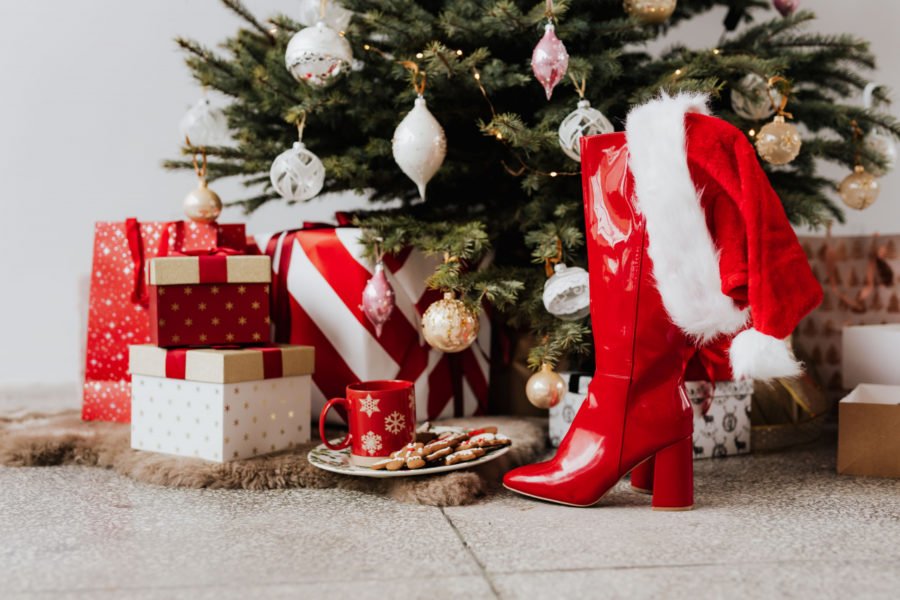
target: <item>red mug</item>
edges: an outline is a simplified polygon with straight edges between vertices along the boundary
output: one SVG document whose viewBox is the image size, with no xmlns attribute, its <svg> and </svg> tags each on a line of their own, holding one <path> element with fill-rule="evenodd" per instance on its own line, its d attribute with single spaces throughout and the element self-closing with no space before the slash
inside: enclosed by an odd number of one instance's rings
<svg viewBox="0 0 900 600">
<path fill-rule="evenodd" d="M 328 401 L 321 411 L 319 422 L 320 437 L 328 448 L 336 451 L 351 446 L 351 463 L 362 466 L 368 466 L 388 456 L 395 451 L 414 441 L 416 417 L 415 410 L 415 392 L 412 382 L 401 380 L 379 380 L 351 384 L 346 387 L 346 398 L 335 398 Z M 348 416 L 349 432 L 344 440 L 334 446 L 327 440 L 325 429 L 327 412 L 335 405 L 343 405 Z"/>
</svg>

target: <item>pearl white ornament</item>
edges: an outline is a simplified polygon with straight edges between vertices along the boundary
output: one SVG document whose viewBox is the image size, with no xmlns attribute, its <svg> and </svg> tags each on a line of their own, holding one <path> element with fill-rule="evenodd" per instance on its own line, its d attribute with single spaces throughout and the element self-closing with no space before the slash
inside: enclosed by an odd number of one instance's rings
<svg viewBox="0 0 900 600">
<path fill-rule="evenodd" d="M 614 128 L 610 121 L 599 110 L 592 108 L 589 101 L 582 98 L 577 104 L 577 108 L 567 115 L 560 124 L 558 134 L 560 146 L 567 156 L 580 163 L 580 141 L 581 137 L 603 134 L 613 132 Z"/>
<path fill-rule="evenodd" d="M 202 147 L 222 146 L 230 141 L 229 129 L 226 117 L 221 109 L 213 107 L 207 98 L 202 98 L 195 103 L 183 117 L 179 123 L 179 131 L 182 139 L 187 139 L 193 147 Z"/>
<path fill-rule="evenodd" d="M 293 147 L 277 156 L 273 162 L 270 171 L 270 180 L 275 190 L 285 199 L 295 201 L 303 201 L 308 200 L 318 195 L 324 185 L 325 169 L 320 159 L 305 147 L 303 143 L 298 141 L 294 143 Z"/>
<path fill-rule="evenodd" d="M 554 268 L 554 273 L 545 283 L 542 299 L 546 310 L 551 314 L 563 320 L 568 320 L 572 321 L 581 319 L 589 314 L 590 310 L 589 279 L 587 271 L 579 267 L 568 267 L 561 263 L 557 263 Z"/>
<path fill-rule="evenodd" d="M 896 144 L 892 135 L 878 128 L 871 130 L 864 139 L 864 145 L 870 151 L 881 156 L 885 160 L 886 164 L 884 168 L 879 167 L 873 163 L 867 162 L 867 169 L 871 174 L 879 177 L 884 175 L 895 167 L 898 153 Z"/>
<path fill-rule="evenodd" d="M 348 41 L 340 34 L 326 25 L 322 20 L 314 26 L 305 28 L 297 32 L 289 41 L 285 54 L 285 63 L 288 70 L 297 81 L 305 82 L 315 86 L 322 86 L 328 83 L 352 63 L 352 50 Z"/>
<path fill-rule="evenodd" d="M 528 379 L 525 390 L 527 399 L 536 407 L 542 409 L 548 409 L 557 405 L 564 398 L 566 391 L 566 386 L 565 382 L 559 374 L 548 364 L 543 363 L 540 371 L 535 373 Z"/>
<path fill-rule="evenodd" d="M 430 346 L 446 353 L 454 353 L 463 351 L 471 345 L 477 338 L 480 326 L 478 315 L 468 308 L 462 300 L 456 299 L 452 293 L 446 292 L 443 298 L 431 304 L 422 316 L 421 326 L 424 338 Z"/>
<path fill-rule="evenodd" d="M 400 168 L 417 186 L 420 196 L 424 201 L 426 185 L 441 166 L 445 158 L 447 141 L 443 128 L 428 109 L 424 97 L 420 96 L 415 101 L 413 109 L 404 117 L 395 130 L 392 142 L 393 156 Z"/>
<path fill-rule="evenodd" d="M 778 114 L 772 121 L 761 128 L 756 137 L 756 149 L 762 158 L 773 165 L 784 165 L 789 163 L 797 157 L 802 147 L 802 141 L 796 126 L 786 122 L 784 116 Z"/>
<path fill-rule="evenodd" d="M 761 76 L 755 73 L 750 73 L 743 77 L 740 83 L 740 88 L 734 87 L 731 91 L 731 103 L 733 111 L 744 119 L 752 121 L 760 121 L 768 119 L 775 113 L 775 107 L 782 102 L 782 94 L 775 89 L 771 89 L 771 100 L 769 94 L 769 87 L 767 81 Z"/>
<path fill-rule="evenodd" d="M 186 215 L 191 221 L 199 223 L 210 223 L 216 221 L 221 212 L 223 206 L 221 200 L 218 195 L 207 187 L 206 179 L 200 178 L 198 182 L 198 187 L 188 193 L 183 202 L 183 207 Z"/>
<path fill-rule="evenodd" d="M 843 202 L 849 207 L 858 210 L 862 210 L 873 204 L 878 197 L 880 191 L 880 187 L 878 181 L 875 176 L 867 172 L 862 165 L 857 165 L 852 173 L 845 178 L 839 185 L 839 193 Z"/>
</svg>

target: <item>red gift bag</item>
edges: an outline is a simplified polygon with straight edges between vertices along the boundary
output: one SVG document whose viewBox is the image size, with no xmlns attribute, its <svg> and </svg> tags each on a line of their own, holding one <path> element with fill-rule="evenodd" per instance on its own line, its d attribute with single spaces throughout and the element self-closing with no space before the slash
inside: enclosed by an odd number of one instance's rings
<svg viewBox="0 0 900 600">
<path fill-rule="evenodd" d="M 395 292 L 395 310 L 379 336 L 360 308 L 363 289 L 372 275 L 373 265 L 362 258 L 363 248 L 359 242 L 360 230 L 352 227 L 313 226 L 299 230 L 255 237 L 258 247 L 272 258 L 273 271 L 271 316 L 277 342 L 315 346 L 318 368 L 313 376 L 312 397 L 313 418 L 317 417 L 326 400 L 344 395 L 346 386 L 357 381 L 379 379 L 405 379 L 415 383 L 418 420 L 487 413 L 491 328 L 487 315 L 481 314 L 479 339 L 467 349 L 457 354 L 445 354 L 428 346 L 421 334 L 421 316 L 430 304 L 442 296 L 436 291 L 426 289 L 425 281 L 435 268 L 437 260 L 414 251 L 384 258 L 386 274 Z"/>
<path fill-rule="evenodd" d="M 135 218 L 122 222 L 100 222 L 95 225 L 95 233 L 90 291 L 82 419 L 130 422 L 130 377 L 128 373 L 128 345 L 150 342 L 147 284 L 145 276 L 146 260 L 158 256 L 165 256 L 172 252 L 212 250 L 218 246 L 242 248 L 246 245 L 245 225 L 241 224 L 218 225 L 177 222 L 153 222 L 139 223 Z"/>
</svg>

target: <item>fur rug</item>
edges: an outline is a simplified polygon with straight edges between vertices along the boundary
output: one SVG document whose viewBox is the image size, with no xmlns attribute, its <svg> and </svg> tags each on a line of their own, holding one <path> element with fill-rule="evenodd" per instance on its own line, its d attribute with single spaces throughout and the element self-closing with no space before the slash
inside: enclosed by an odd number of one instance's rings
<svg viewBox="0 0 900 600">
<path fill-rule="evenodd" d="M 315 468 L 306 461 L 306 454 L 318 441 L 284 452 L 243 461 L 219 464 L 196 459 L 132 450 L 128 425 L 81 421 L 79 412 L 72 411 L 55 415 L 34 414 L 16 418 L 0 418 L 0 465 L 21 467 L 28 466 L 85 465 L 111 469 L 141 482 L 165 486 L 197 488 L 258 490 L 292 488 L 339 488 L 385 495 L 404 502 L 436 506 L 457 506 L 471 503 L 497 489 L 503 473 L 516 466 L 534 461 L 544 453 L 546 446 L 545 420 L 504 417 L 485 417 L 444 420 L 438 424 L 473 427 L 494 424 L 513 440 L 513 446 L 506 455 L 479 467 L 430 476 L 378 479 L 361 478 L 335 474 Z"/>
</svg>

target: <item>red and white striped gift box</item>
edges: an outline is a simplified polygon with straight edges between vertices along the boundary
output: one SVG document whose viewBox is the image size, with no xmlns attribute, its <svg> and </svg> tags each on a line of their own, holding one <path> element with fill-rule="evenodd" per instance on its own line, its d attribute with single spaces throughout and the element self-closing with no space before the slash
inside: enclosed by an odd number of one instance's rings
<svg viewBox="0 0 900 600">
<path fill-rule="evenodd" d="M 426 289 L 425 280 L 433 271 L 437 261 L 416 251 L 406 251 L 400 256 L 386 256 L 384 260 L 387 276 L 395 292 L 396 307 L 379 338 L 360 307 L 363 290 L 375 266 L 364 259 L 359 228 L 314 226 L 298 230 L 255 236 L 258 247 L 273 259 L 272 318 L 275 328 L 275 338 L 278 342 L 315 346 L 318 368 L 313 376 L 312 413 L 317 416 L 327 399 L 344 396 L 346 386 L 354 382 L 379 379 L 406 379 L 415 383 L 418 420 L 487 413 L 491 330 L 489 318 L 482 312 L 478 339 L 471 347 L 457 354 L 445 354 L 428 346 L 421 334 L 420 317 L 430 304 L 441 297 L 438 292 Z"/>
</svg>

